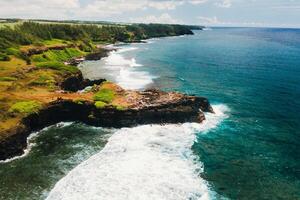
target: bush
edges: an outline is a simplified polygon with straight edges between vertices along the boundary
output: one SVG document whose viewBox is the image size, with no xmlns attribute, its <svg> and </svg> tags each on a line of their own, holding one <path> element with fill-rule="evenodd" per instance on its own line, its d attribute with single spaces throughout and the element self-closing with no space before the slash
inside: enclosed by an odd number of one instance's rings
<svg viewBox="0 0 300 200">
<path fill-rule="evenodd" d="M 106 107 L 107 103 L 100 101 L 96 101 L 94 105 L 95 105 L 97 109 L 101 109 L 105 107 Z"/>
<path fill-rule="evenodd" d="M 94 95 L 93 99 L 96 101 L 101 101 L 107 103 L 111 103 L 114 98 L 115 94 L 114 91 L 113 91 L 109 89 L 102 89 Z"/>
<path fill-rule="evenodd" d="M 43 68 L 47 68 L 55 70 L 71 72 L 72 73 L 78 72 L 80 70 L 77 67 L 68 65 L 65 65 L 62 63 L 54 61 L 49 61 L 51 62 L 42 62 L 35 65 L 38 67 Z"/>
<path fill-rule="evenodd" d="M 15 103 L 9 110 L 9 112 L 14 113 L 28 114 L 37 113 L 41 108 L 42 107 L 40 103 L 35 101 L 23 101 L 21 102 Z"/>
</svg>

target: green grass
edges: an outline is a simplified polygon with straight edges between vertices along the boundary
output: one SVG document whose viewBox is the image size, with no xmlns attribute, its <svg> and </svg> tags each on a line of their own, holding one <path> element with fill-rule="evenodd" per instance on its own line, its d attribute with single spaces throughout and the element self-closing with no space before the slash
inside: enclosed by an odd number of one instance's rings
<svg viewBox="0 0 300 200">
<path fill-rule="evenodd" d="M 39 54 L 37 55 L 33 55 L 31 58 L 33 62 L 46 62 L 50 60 L 43 54 Z"/>
<path fill-rule="evenodd" d="M 44 40 L 42 43 L 47 46 L 60 45 L 69 43 L 67 41 L 59 39 L 53 39 L 51 40 Z"/>
<path fill-rule="evenodd" d="M 111 103 L 113 100 L 115 96 L 115 95 L 114 91 L 113 91 L 109 89 L 102 89 L 96 93 L 93 98 L 95 102 L 96 101 L 101 101 L 107 103 Z"/>
<path fill-rule="evenodd" d="M 65 65 L 62 63 L 54 61 L 49 61 L 51 62 L 45 62 L 37 63 L 36 66 L 41 68 L 45 68 L 61 71 L 65 71 L 69 72 L 74 73 L 78 72 L 79 70 L 77 67 L 68 65 Z"/>
<path fill-rule="evenodd" d="M 58 61 L 62 62 L 70 59 L 76 57 L 82 56 L 83 54 L 82 52 L 77 49 L 73 48 L 67 48 L 63 50 L 51 50 L 44 53 L 45 57 L 50 61 Z"/>
<path fill-rule="evenodd" d="M 10 113 L 15 113 L 28 114 L 37 113 L 42 107 L 40 103 L 35 101 L 24 101 L 16 103 L 14 105 L 13 104 L 9 110 Z"/>
<path fill-rule="evenodd" d="M 30 85 L 44 86 L 46 85 L 51 86 L 55 84 L 55 81 L 53 77 L 49 75 L 45 74 L 46 75 L 41 75 L 36 79 L 31 82 L 30 81 Z"/>
<path fill-rule="evenodd" d="M 95 105 L 97 109 L 101 109 L 107 106 L 107 103 L 100 101 L 96 101 L 94 105 Z"/>
<path fill-rule="evenodd" d="M 9 55 L 15 55 L 13 56 L 19 57 L 20 55 L 20 50 L 12 47 L 8 48 L 4 51 Z"/>
<path fill-rule="evenodd" d="M 63 50 L 50 50 L 42 54 L 34 55 L 31 57 L 33 62 L 45 62 L 52 61 L 63 62 L 71 59 L 77 57 L 83 56 L 85 53 L 75 48 L 67 48 Z"/>
<path fill-rule="evenodd" d="M 0 81 L 16 81 L 17 79 L 18 78 L 12 77 L 0 77 Z"/>
<path fill-rule="evenodd" d="M 117 105 L 113 106 L 117 109 L 115 110 L 122 111 L 126 110 L 126 107 L 119 105 Z"/>
<path fill-rule="evenodd" d="M 0 52 L 0 61 L 9 61 L 10 59 L 10 58 L 7 54 L 3 53 Z"/>
</svg>

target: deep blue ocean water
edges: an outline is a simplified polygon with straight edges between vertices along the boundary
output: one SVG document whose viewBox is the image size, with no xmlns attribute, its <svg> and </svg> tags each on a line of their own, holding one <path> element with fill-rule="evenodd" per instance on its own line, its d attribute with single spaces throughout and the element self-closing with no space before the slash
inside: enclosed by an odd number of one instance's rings
<svg viewBox="0 0 300 200">
<path fill-rule="evenodd" d="M 138 63 L 143 63 L 150 73 L 159 77 L 154 81 L 157 86 L 166 90 L 175 90 L 186 93 L 208 97 L 212 104 L 222 103 L 230 108 L 229 117 L 217 129 L 213 129 L 207 134 L 199 134 L 192 148 L 204 165 L 204 172 L 200 175 L 209 182 L 215 191 L 231 199 L 300 199 L 300 30 L 293 29 L 215 28 L 210 31 L 196 31 L 194 36 L 162 39 L 154 42 L 145 50 L 136 51 L 135 55 Z"/>
<path fill-rule="evenodd" d="M 150 40 L 143 44 L 122 45 L 122 49 L 101 61 L 83 63 L 81 67 L 86 77 L 93 78 L 104 77 L 117 82 L 126 88 L 139 89 L 154 87 L 169 91 L 177 91 L 207 97 L 217 110 L 222 107 L 227 116 L 223 118 L 208 116 L 207 123 L 191 132 L 189 125 L 182 126 L 143 126 L 131 129 L 111 130 L 92 127 L 77 123 L 56 125 L 44 130 L 30 142 L 33 146 L 27 156 L 7 163 L 0 163 L 0 199 L 44 199 L 61 177 L 63 181 L 54 188 L 54 192 L 77 195 L 84 194 L 86 199 L 105 194 L 107 198 L 123 199 L 127 194 L 132 199 L 162 197 L 166 199 L 241 199 L 280 199 L 295 200 L 300 199 L 300 46 L 300 29 L 230 28 L 214 28 L 207 31 L 195 31 L 195 35 L 191 36 L 162 38 Z M 98 190 L 79 192 L 76 183 L 82 188 L 87 185 L 89 190 L 95 186 Z M 66 174 L 75 167 L 73 173 Z M 211 194 L 206 195 L 207 187 Z M 84 160 L 88 161 L 77 167 Z M 200 172 L 192 174 L 193 170 Z"/>
</svg>

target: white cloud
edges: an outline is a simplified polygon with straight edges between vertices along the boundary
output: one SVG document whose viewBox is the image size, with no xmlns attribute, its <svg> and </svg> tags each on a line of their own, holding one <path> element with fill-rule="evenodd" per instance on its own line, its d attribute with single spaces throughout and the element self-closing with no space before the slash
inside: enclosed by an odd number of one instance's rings
<svg viewBox="0 0 300 200">
<path fill-rule="evenodd" d="M 189 0 L 188 2 L 195 5 L 206 3 L 208 0 Z"/>
<path fill-rule="evenodd" d="M 230 8 L 232 5 L 232 1 L 230 0 L 223 0 L 220 2 L 216 2 L 215 5 L 219 7 Z"/>
<path fill-rule="evenodd" d="M 146 1 L 146 6 L 154 8 L 160 10 L 174 10 L 177 6 L 182 5 L 185 3 L 182 1 L 148 1 L 147 3 Z"/>
<path fill-rule="evenodd" d="M 220 22 L 216 16 L 212 17 L 210 17 L 198 16 L 197 19 L 198 19 L 200 24 L 207 25 L 217 24 L 220 23 Z"/>
<path fill-rule="evenodd" d="M 179 24 L 183 22 L 179 20 L 172 17 L 167 13 L 164 13 L 159 16 L 151 15 L 150 15 L 137 18 L 131 18 L 131 20 L 130 21 L 134 23 L 157 23 L 174 24 Z"/>
<path fill-rule="evenodd" d="M 53 18 L 57 19 L 66 18 L 68 17 L 68 11 L 80 8 L 80 4 L 78 0 L 64 0 L 66 1 L 56 0 L 47 1 L 41 0 L 30 0 L 26 1 L 22 0 L 12 0 L 8 1 L 0 1 L 0 17 L 25 17 L 29 18 L 33 17 L 46 18 Z"/>
<path fill-rule="evenodd" d="M 198 19 L 200 24 L 208 26 L 237 26 L 254 27 L 261 27 L 266 26 L 266 24 L 258 22 L 251 22 L 243 21 L 245 22 L 231 21 L 224 21 L 219 19 L 215 16 L 211 17 L 199 16 L 196 18 Z"/>
</svg>

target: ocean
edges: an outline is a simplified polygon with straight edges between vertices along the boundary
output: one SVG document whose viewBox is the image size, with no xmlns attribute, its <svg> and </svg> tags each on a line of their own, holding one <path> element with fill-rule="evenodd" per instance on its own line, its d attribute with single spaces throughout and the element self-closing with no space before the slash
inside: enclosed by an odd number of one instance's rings
<svg viewBox="0 0 300 200">
<path fill-rule="evenodd" d="M 150 39 L 143 43 L 117 45 L 118 51 L 110 53 L 109 57 L 99 61 L 90 61 L 83 63 L 80 67 L 85 77 L 93 79 L 106 78 L 119 84 L 126 89 L 142 90 L 146 88 L 157 88 L 167 91 L 175 91 L 207 97 L 217 114 L 207 114 L 207 120 L 202 124 L 191 123 L 170 125 L 145 125 L 132 128 L 112 129 L 104 129 L 73 122 L 61 123 L 44 129 L 29 139 L 30 148 L 25 156 L 0 164 L 0 199 L 109 199 L 168 199 L 175 200 L 186 199 L 190 200 L 199 199 L 289 199 L 293 200 L 300 199 L 300 39 L 300 29 L 250 28 L 213 28 L 205 31 L 195 31 L 195 35 L 187 36 Z"/>
</svg>

